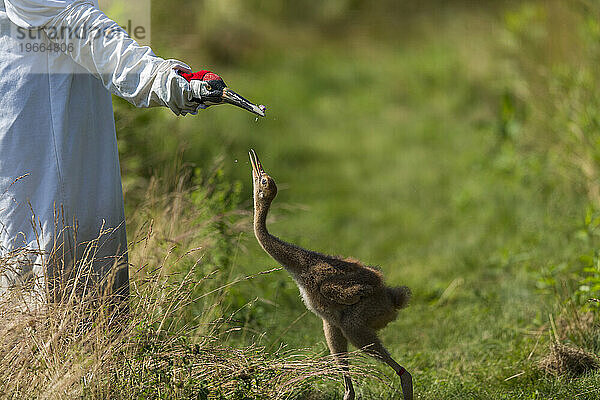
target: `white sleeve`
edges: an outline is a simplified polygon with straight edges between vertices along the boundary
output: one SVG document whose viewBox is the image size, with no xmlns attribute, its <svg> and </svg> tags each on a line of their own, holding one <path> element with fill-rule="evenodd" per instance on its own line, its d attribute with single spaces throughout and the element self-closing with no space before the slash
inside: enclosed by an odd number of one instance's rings
<svg viewBox="0 0 600 400">
<path fill-rule="evenodd" d="M 139 107 L 166 106 L 177 114 L 196 113 L 200 104 L 191 100 L 194 95 L 188 82 L 176 72 L 177 69 L 190 72 L 189 66 L 177 60 L 166 60 L 155 55 L 149 47 L 140 45 L 134 40 L 115 22 L 110 19 L 89 0 L 5 0 L 7 15 L 12 22 L 21 27 L 31 29 L 42 28 L 51 41 L 64 45 L 63 48 L 73 49 L 69 54 L 73 60 L 102 81 L 104 86 L 113 93 Z"/>
</svg>

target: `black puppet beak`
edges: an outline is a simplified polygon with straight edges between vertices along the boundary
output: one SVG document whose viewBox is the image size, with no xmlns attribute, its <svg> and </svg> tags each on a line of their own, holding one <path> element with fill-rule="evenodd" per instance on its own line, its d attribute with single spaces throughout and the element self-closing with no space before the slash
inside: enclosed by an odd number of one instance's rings
<svg viewBox="0 0 600 400">
<path fill-rule="evenodd" d="M 249 101 L 229 88 L 225 87 L 222 93 L 222 101 L 227 103 L 232 104 L 251 112 L 265 118 L 265 113 L 266 107 L 263 105 L 257 105 Z"/>
<path fill-rule="evenodd" d="M 265 173 L 265 172 L 262 166 L 258 157 L 253 149 L 251 149 L 249 153 L 250 160 L 252 167 L 252 171 L 253 179 L 255 180 L 263 174 Z"/>
</svg>

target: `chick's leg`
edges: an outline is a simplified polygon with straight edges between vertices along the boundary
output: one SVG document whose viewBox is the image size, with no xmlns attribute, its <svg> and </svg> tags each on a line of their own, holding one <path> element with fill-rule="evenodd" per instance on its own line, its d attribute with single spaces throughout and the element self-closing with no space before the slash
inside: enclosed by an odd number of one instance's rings
<svg viewBox="0 0 600 400">
<path fill-rule="evenodd" d="M 347 356 L 347 349 L 348 347 L 347 340 L 340 329 L 328 323 L 327 321 L 323 320 L 323 325 L 325 337 L 330 351 L 340 365 L 343 372 L 345 389 L 344 400 L 354 400 L 355 394 L 350 376 L 348 375 L 349 368 Z"/>
</svg>

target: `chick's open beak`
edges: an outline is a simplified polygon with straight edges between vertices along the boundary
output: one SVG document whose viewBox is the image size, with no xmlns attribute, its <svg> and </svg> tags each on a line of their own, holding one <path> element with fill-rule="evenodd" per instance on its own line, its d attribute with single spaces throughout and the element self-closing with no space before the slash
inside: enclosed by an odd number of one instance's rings
<svg viewBox="0 0 600 400">
<path fill-rule="evenodd" d="M 253 179 L 255 180 L 259 177 L 264 173 L 265 173 L 263 168 L 258 158 L 258 157 L 253 149 L 251 149 L 249 153 L 250 160 L 252 167 L 252 171 Z"/>
<path fill-rule="evenodd" d="M 225 87 L 222 93 L 222 99 L 223 101 L 237 106 L 247 110 L 260 116 L 264 118 L 266 107 L 263 105 L 257 105 L 249 101 L 229 88 Z"/>
</svg>

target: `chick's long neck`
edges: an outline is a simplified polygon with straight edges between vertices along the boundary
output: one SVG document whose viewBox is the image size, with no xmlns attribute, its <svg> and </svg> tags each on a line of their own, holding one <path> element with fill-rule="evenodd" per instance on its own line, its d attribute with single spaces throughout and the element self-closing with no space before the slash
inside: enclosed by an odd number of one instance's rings
<svg viewBox="0 0 600 400">
<path fill-rule="evenodd" d="M 308 268 L 309 260 L 313 253 L 297 246 L 286 242 L 269 233 L 266 226 L 266 221 L 271 203 L 261 204 L 255 201 L 254 208 L 254 233 L 262 248 L 273 258 L 291 273 L 292 275 L 297 276 L 302 273 Z"/>
</svg>

